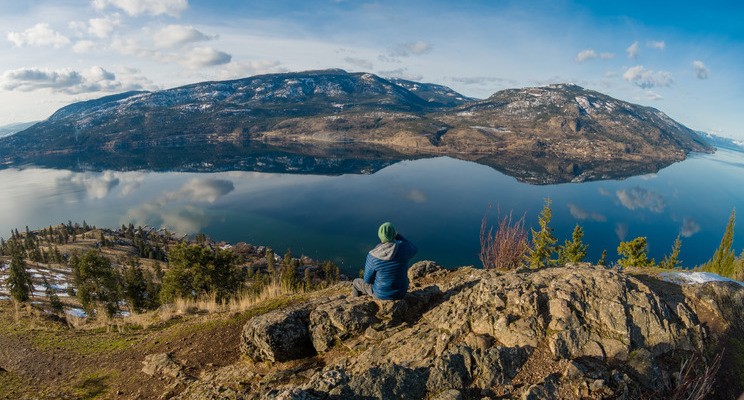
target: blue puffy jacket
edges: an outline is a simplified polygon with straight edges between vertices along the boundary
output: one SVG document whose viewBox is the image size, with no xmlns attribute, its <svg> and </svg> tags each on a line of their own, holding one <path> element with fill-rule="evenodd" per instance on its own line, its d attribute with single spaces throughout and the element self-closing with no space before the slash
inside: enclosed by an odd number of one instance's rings
<svg viewBox="0 0 744 400">
<path fill-rule="evenodd" d="M 417 249 L 412 243 L 408 241 L 399 234 L 393 241 L 380 244 L 370 251 L 366 260 L 364 272 L 364 281 L 373 286 L 373 293 L 376 298 L 384 300 L 394 300 L 403 298 L 408 290 L 409 282 L 407 275 L 408 263 L 417 252 Z"/>
</svg>

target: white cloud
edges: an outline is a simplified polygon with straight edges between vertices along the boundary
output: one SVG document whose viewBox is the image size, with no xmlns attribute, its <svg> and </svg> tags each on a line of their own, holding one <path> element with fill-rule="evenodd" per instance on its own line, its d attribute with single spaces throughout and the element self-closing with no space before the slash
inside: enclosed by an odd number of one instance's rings
<svg viewBox="0 0 744 400">
<path fill-rule="evenodd" d="M 89 26 L 87 32 L 99 38 L 107 38 L 117 27 L 121 25 L 121 22 L 118 16 L 109 16 L 101 18 L 94 18 L 89 20 Z"/>
<path fill-rule="evenodd" d="M 692 237 L 695 233 L 699 232 L 701 228 L 698 222 L 697 222 L 691 218 L 684 217 L 682 226 L 680 229 L 680 235 L 684 237 Z"/>
<path fill-rule="evenodd" d="M 188 8 L 188 0 L 93 0 L 92 3 L 97 10 L 101 11 L 110 6 L 124 11 L 131 16 L 137 16 L 142 14 L 159 15 L 168 15 L 177 17 Z"/>
<path fill-rule="evenodd" d="M 663 198 L 654 192 L 638 187 L 634 187 L 629 189 L 621 189 L 616 192 L 617 197 L 623 206 L 631 210 L 642 209 L 648 209 L 653 212 L 660 213 L 665 209 L 666 204 Z"/>
<path fill-rule="evenodd" d="M 187 53 L 184 58 L 180 60 L 181 64 L 187 67 L 196 69 L 211 66 L 226 64 L 230 62 L 232 58 L 230 54 L 208 47 L 196 47 Z"/>
<path fill-rule="evenodd" d="M 158 47 L 170 47 L 183 45 L 189 43 L 213 40 L 218 36 L 211 36 L 203 33 L 191 26 L 177 25 L 168 25 L 155 33 L 154 38 L 155 45 Z"/>
<path fill-rule="evenodd" d="M 82 54 L 91 52 L 96 47 L 96 43 L 92 41 L 86 40 L 82 40 L 77 42 L 72 46 L 72 49 L 75 53 Z"/>
<path fill-rule="evenodd" d="M 630 68 L 623 74 L 623 79 L 633 83 L 642 88 L 646 89 L 654 87 L 667 87 L 672 84 L 673 80 L 670 72 L 649 70 L 642 66 L 638 65 Z"/>
<path fill-rule="evenodd" d="M 345 60 L 344 61 L 356 67 L 358 67 L 367 70 L 372 70 L 373 68 L 373 64 L 371 61 L 359 58 L 347 57 L 343 59 Z"/>
<path fill-rule="evenodd" d="M 646 91 L 645 94 L 646 99 L 654 101 L 663 100 L 663 96 L 662 96 L 659 94 L 649 90 L 650 91 Z"/>
<path fill-rule="evenodd" d="M 26 45 L 33 46 L 53 46 L 57 48 L 61 47 L 70 43 L 69 39 L 58 32 L 53 30 L 48 23 L 39 23 L 23 32 L 9 32 L 7 35 L 7 39 L 17 47 L 22 47 Z"/>
<path fill-rule="evenodd" d="M 703 62 L 699 60 L 695 60 L 692 64 L 694 70 L 698 79 L 707 79 L 709 74 L 709 70 L 708 69 Z"/>
<path fill-rule="evenodd" d="M 580 51 L 576 57 L 576 61 L 581 62 L 598 58 L 603 59 L 611 59 L 615 57 L 614 53 L 607 52 L 603 52 L 598 54 L 592 49 L 588 49 L 586 50 Z"/>
<path fill-rule="evenodd" d="M 118 80 L 114 74 L 97 65 L 81 72 L 69 69 L 61 69 L 57 70 L 34 68 L 25 68 L 7 71 L 0 76 L 0 87 L 9 90 L 16 90 L 26 92 L 47 89 L 57 92 L 68 94 L 75 94 L 93 92 L 107 92 L 138 89 L 142 87 L 135 83 L 124 84 Z"/>
<path fill-rule="evenodd" d="M 637 41 L 633 43 L 626 49 L 626 53 L 629 58 L 633 58 L 634 59 L 637 57 L 639 49 L 639 45 L 638 41 Z"/>
<path fill-rule="evenodd" d="M 664 41 L 650 41 L 646 43 L 647 47 L 660 50 L 664 50 L 666 45 Z"/>
<path fill-rule="evenodd" d="M 218 74 L 218 78 L 224 80 L 233 79 L 237 79 L 260 74 L 287 72 L 286 68 L 282 67 L 280 62 L 277 61 L 261 60 L 255 61 L 247 61 L 231 62 L 223 69 Z"/>
<path fill-rule="evenodd" d="M 576 57 L 576 61 L 581 62 L 579 63 L 589 60 L 597 58 L 597 56 L 596 52 L 592 49 L 587 49 L 587 50 L 580 51 Z"/>
</svg>

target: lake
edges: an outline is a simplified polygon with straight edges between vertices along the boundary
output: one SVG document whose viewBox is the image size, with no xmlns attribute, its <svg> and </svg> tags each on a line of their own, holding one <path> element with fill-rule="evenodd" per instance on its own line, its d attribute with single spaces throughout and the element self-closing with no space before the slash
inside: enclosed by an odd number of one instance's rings
<svg viewBox="0 0 744 400">
<path fill-rule="evenodd" d="M 350 174 L 335 176 L 248 172 L 191 173 L 175 172 L 87 172 L 34 168 L 0 170 L 0 228 L 7 239 L 12 228 L 38 229 L 70 220 L 110 228 L 130 223 L 166 228 L 181 234 L 205 233 L 214 240 L 268 245 L 280 254 L 291 248 L 292 254 L 336 261 L 346 273 L 355 275 L 362 266 L 366 252 L 377 243 L 376 227 L 389 220 L 420 249 L 416 259 L 433 259 L 446 266 L 478 265 L 480 222 L 491 204 L 490 219 L 496 222 L 496 209 L 526 217 L 527 226 L 537 226 L 537 217 L 547 196 L 553 201 L 553 226 L 560 243 L 569 237 L 576 223 L 585 228 L 585 242 L 589 244 L 588 261 L 596 262 L 605 248 L 610 261 L 616 260 L 618 242 L 640 236 L 648 237 L 650 255 L 658 261 L 669 252 L 678 233 L 682 238 L 681 257 L 685 266 L 691 267 L 708 260 L 718 245 L 732 208 L 744 210 L 744 153 L 721 149 L 715 154 L 694 154 L 687 160 L 662 169 L 659 173 L 619 180 L 539 186 L 524 184 L 489 167 L 446 157 L 399 162 L 368 175 Z M 738 253 L 744 246 L 744 235 L 738 235 L 734 244 Z"/>
</svg>

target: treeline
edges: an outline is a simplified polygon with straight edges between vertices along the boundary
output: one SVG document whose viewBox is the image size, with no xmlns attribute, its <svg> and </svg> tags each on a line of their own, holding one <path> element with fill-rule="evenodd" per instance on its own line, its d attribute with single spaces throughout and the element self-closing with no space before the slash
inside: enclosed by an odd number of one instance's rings
<svg viewBox="0 0 744 400">
<path fill-rule="evenodd" d="M 565 240 L 563 244 L 559 244 L 551 226 L 552 212 L 550 199 L 546 199 L 544 206 L 538 218 L 538 230 L 531 229 L 528 234 L 523 217 L 515 220 L 511 214 L 505 216 L 499 215 L 497 225 L 489 227 L 487 217 L 483 217 L 480 234 L 481 249 L 480 259 L 484 268 L 509 269 L 528 267 L 533 269 L 554 266 L 562 266 L 568 263 L 586 262 L 588 245 L 583 243 L 584 230 L 577 224 L 574 229 L 570 240 Z M 617 248 L 618 259 L 617 264 L 622 267 L 658 267 L 668 269 L 682 268 L 682 261 L 679 257 L 682 243 L 679 234 L 668 254 L 658 263 L 652 258 L 648 258 L 648 245 L 646 237 L 637 237 L 628 241 L 622 241 Z M 737 280 L 744 280 L 744 249 L 738 257 L 733 248 L 735 217 L 735 210 L 733 210 L 725 230 L 721 243 L 709 261 L 692 269 L 711 272 Z M 599 265 L 607 265 L 607 251 L 603 250 L 601 257 L 595 263 Z"/>
<path fill-rule="evenodd" d="M 18 302 L 28 301 L 33 291 L 33 284 L 24 259 L 35 253 L 59 255 L 51 258 L 40 257 L 37 262 L 49 262 L 67 265 L 73 274 L 68 294 L 77 298 L 88 315 L 95 315 L 100 312 L 112 317 L 126 307 L 130 312 L 141 313 L 181 299 L 211 298 L 217 302 L 225 302 L 240 296 L 260 294 L 268 285 L 277 285 L 286 291 L 313 290 L 339 282 L 340 272 L 337 266 L 329 261 L 319 264 L 305 257 L 295 259 L 289 250 L 282 259 L 269 249 L 255 252 L 253 246 L 243 244 L 236 252 L 231 248 L 220 248 L 201 235 L 198 243 L 169 240 L 171 236 L 167 231 L 162 235 L 150 233 L 140 227 L 123 226 L 121 230 L 107 236 L 101 230 L 96 249 L 60 254 L 55 241 L 47 238 L 61 238 L 68 232 L 68 243 L 78 236 L 96 228 L 86 225 L 69 224 L 36 232 L 26 230 L 25 234 L 13 231 L 9 240 L 2 243 L 3 255 L 9 255 L 11 259 L 7 282 L 11 297 Z M 117 245 L 121 238 L 127 239 L 141 257 L 114 257 L 104 254 L 104 248 Z M 61 302 L 47 281 L 46 286 L 50 304 L 55 311 L 61 311 Z M 146 266 L 141 263 L 142 258 L 155 259 Z M 45 251 L 44 245 L 53 250 Z"/>
</svg>

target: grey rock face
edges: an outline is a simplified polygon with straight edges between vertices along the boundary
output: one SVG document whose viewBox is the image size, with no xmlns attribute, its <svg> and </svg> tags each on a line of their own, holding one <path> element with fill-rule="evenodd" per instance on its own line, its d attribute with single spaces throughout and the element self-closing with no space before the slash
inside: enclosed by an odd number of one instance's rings
<svg viewBox="0 0 744 400">
<path fill-rule="evenodd" d="M 564 398 L 569 392 L 579 398 L 633 398 L 641 393 L 667 393 L 680 362 L 668 360 L 710 346 L 711 334 L 704 322 L 716 318 L 729 324 L 731 329 L 740 329 L 744 303 L 744 288 L 717 284 L 682 287 L 599 267 L 580 266 L 508 273 L 463 268 L 451 271 L 441 269 L 433 263 L 420 263 L 412 274 L 412 291 L 401 301 L 382 301 L 367 297 L 352 298 L 347 296 L 318 299 L 288 310 L 278 310 L 253 318 L 244 327 L 242 349 L 253 360 L 283 361 L 320 353 L 317 360 L 307 361 L 308 369 L 291 384 L 287 383 L 293 372 L 255 378 L 262 383 L 253 387 L 254 398 L 395 399 L 498 397 L 506 393 L 526 399 Z"/>
<path fill-rule="evenodd" d="M 249 321 L 244 327 L 242 335 L 241 348 L 242 352 L 255 360 L 284 361 L 307 357 L 315 354 L 308 328 L 310 309 L 301 307 L 287 310 L 277 310 Z"/>
</svg>

